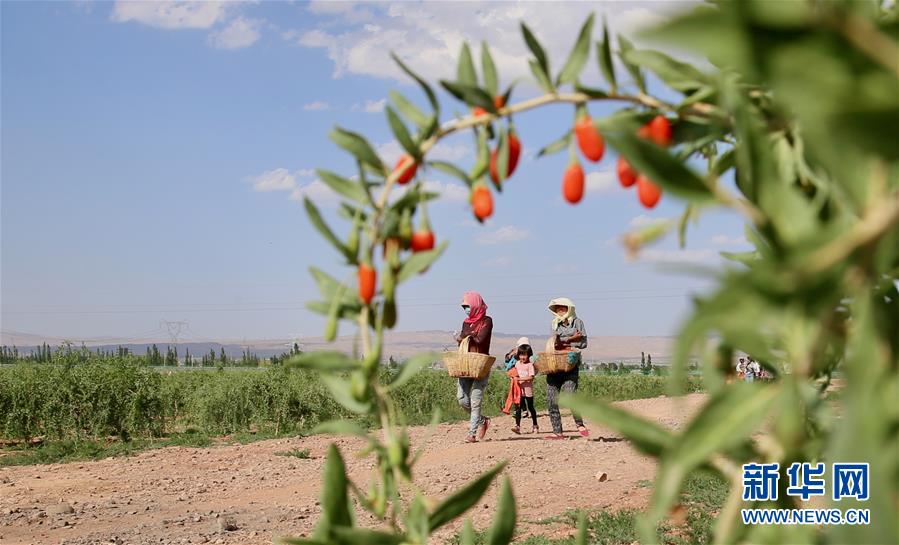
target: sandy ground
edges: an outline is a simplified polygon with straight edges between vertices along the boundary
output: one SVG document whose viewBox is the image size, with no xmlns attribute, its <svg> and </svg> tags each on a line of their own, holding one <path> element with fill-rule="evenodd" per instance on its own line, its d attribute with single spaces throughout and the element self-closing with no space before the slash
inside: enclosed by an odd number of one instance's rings
<svg viewBox="0 0 899 545">
<path fill-rule="evenodd" d="M 355 455 L 363 443 L 353 438 L 322 435 L 208 448 L 170 448 L 148 451 L 129 457 L 65 464 L 0 468 L 0 545 L 64 544 L 179 544 L 183 543 L 264 544 L 279 536 L 309 534 L 319 515 L 319 480 L 328 444 L 336 443 L 344 454 L 353 480 L 365 486 L 371 474 L 372 458 L 360 459 Z M 653 479 L 657 467 L 653 460 L 635 452 L 629 444 L 610 430 L 592 425 L 590 439 L 576 438 L 566 441 L 543 441 L 543 435 L 515 435 L 510 432 L 511 417 L 495 418 L 485 441 L 472 445 L 463 444 L 465 425 L 440 425 L 431 437 L 416 470 L 416 480 L 431 498 L 442 498 L 503 459 L 510 461 L 504 472 L 512 477 L 519 509 L 519 527 L 522 534 L 556 534 L 566 531 L 562 527 L 536 523 L 571 508 L 645 508 L 651 490 L 645 481 Z M 705 395 L 695 394 L 679 398 L 662 397 L 617 404 L 674 429 L 704 404 Z M 496 499 L 496 484 L 469 513 L 478 529 L 489 525 Z M 413 445 L 424 440 L 428 431 L 425 426 L 410 429 Z M 294 449 L 309 449 L 310 460 L 276 454 Z M 441 530 L 434 542 L 441 541 L 459 530 L 459 524 Z M 360 524 L 375 524 L 368 515 L 358 510 Z M 540 413 L 541 429 L 550 429 L 546 414 Z M 609 477 L 602 483 L 595 476 L 602 471 Z M 573 421 L 563 418 L 567 430 L 573 430 Z"/>
</svg>

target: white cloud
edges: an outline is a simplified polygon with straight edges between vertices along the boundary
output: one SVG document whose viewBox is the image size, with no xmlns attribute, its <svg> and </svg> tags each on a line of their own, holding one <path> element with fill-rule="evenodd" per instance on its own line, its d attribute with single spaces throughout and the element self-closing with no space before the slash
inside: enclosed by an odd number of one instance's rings
<svg viewBox="0 0 899 545">
<path fill-rule="evenodd" d="M 443 202 L 466 202 L 469 197 L 469 192 L 468 188 L 460 183 L 446 183 L 438 181 L 430 180 L 424 183 L 424 190 L 429 191 L 436 192 L 441 194 L 440 198 L 436 201 L 431 201 L 436 203 Z"/>
<path fill-rule="evenodd" d="M 588 192 L 594 192 L 602 194 L 611 192 L 613 190 L 617 187 L 617 177 L 616 172 L 604 170 L 602 171 L 596 171 L 588 173 L 586 177 L 586 188 Z"/>
<path fill-rule="evenodd" d="M 747 239 L 743 236 L 731 237 L 723 234 L 719 234 L 712 238 L 712 243 L 719 246 L 728 246 L 747 245 L 748 243 Z"/>
<path fill-rule="evenodd" d="M 530 236 L 529 231 L 516 226 L 508 225 L 500 228 L 494 231 L 477 235 L 475 239 L 476 243 L 482 245 L 496 245 L 524 240 Z"/>
<path fill-rule="evenodd" d="M 653 217 L 642 214 L 631 219 L 628 225 L 631 228 L 637 229 L 667 222 L 671 218 L 663 217 Z"/>
<path fill-rule="evenodd" d="M 112 20 L 118 22 L 127 22 L 132 21 L 159 28 L 170 29 L 181 29 L 185 28 L 202 29 L 207 29 L 226 18 L 228 10 L 238 2 L 212 1 L 127 1 L 119 0 L 114 4 L 111 15 Z"/>
<path fill-rule="evenodd" d="M 312 101 L 314 102 L 307 103 L 303 105 L 303 109 L 307 111 L 323 111 L 330 110 L 331 106 L 328 102 L 324 101 Z"/>
<path fill-rule="evenodd" d="M 508 256 L 498 256 L 484 261 L 480 264 L 484 267 L 491 268 L 502 268 L 511 266 L 513 262 L 512 258 Z"/>
<path fill-rule="evenodd" d="M 272 170 L 266 171 L 261 174 L 250 179 L 254 190 L 259 192 L 280 191 L 291 190 L 297 186 L 296 177 L 284 168 L 278 168 Z"/>
<path fill-rule="evenodd" d="M 637 256 L 638 260 L 643 261 L 657 263 L 704 263 L 713 262 L 719 259 L 719 254 L 713 250 L 707 249 L 661 250 L 663 249 L 644 249 L 639 252 Z"/>
<path fill-rule="evenodd" d="M 208 38 L 209 44 L 217 48 L 232 50 L 248 47 L 257 41 L 260 37 L 261 20 L 249 19 L 239 17 L 231 21 L 227 27 L 209 34 Z"/>
<path fill-rule="evenodd" d="M 341 30 L 322 30 L 330 24 L 324 23 L 316 29 L 289 36 L 301 46 L 325 49 L 334 66 L 333 77 L 340 77 L 346 74 L 358 74 L 394 78 L 409 83 L 408 79 L 396 66 L 386 52 L 394 51 L 417 72 L 430 80 L 455 74 L 456 56 L 463 41 L 467 40 L 472 44 L 488 41 L 503 84 L 507 84 L 517 77 L 531 78 L 527 63 L 528 54 L 519 27 L 520 20 L 526 21 L 541 41 L 550 56 L 552 67 L 557 70 L 570 50 L 578 27 L 590 12 L 597 10 L 597 3 L 589 2 L 528 3 L 496 2 L 445 2 L 356 4 L 344 2 L 312 2 L 307 9 L 321 17 L 332 17 Z M 611 2 L 599 4 L 601 13 L 608 18 L 611 32 L 633 35 L 636 30 L 694 2 L 668 2 L 641 3 L 639 7 L 623 3 Z M 598 78 L 596 63 L 589 63 L 589 70 Z"/>
<path fill-rule="evenodd" d="M 451 144 L 440 142 L 428 153 L 428 158 L 437 160 L 452 161 L 459 161 L 467 157 L 471 152 L 472 148 L 470 146 L 463 144 Z"/>
<path fill-rule="evenodd" d="M 339 196 L 329 187 L 318 179 L 307 184 L 299 186 L 291 191 L 289 198 L 295 201 L 302 201 L 304 197 L 308 197 L 318 204 L 332 204 L 339 201 Z"/>
<path fill-rule="evenodd" d="M 253 187 L 254 191 L 260 192 L 283 191 L 289 191 L 293 190 L 299 186 L 297 179 L 309 177 L 313 175 L 314 171 L 310 169 L 302 169 L 292 172 L 289 171 L 285 168 L 276 168 L 248 178 Z"/>
<path fill-rule="evenodd" d="M 353 105 L 352 110 L 355 111 L 362 111 L 366 113 L 382 113 L 386 104 L 386 99 L 382 99 L 380 100 L 367 100 L 363 103 L 357 103 Z"/>
</svg>

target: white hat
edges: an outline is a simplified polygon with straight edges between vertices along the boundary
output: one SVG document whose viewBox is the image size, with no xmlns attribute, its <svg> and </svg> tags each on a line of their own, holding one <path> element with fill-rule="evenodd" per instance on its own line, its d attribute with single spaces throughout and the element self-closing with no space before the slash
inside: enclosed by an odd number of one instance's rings
<svg viewBox="0 0 899 545">
<path fill-rule="evenodd" d="M 516 346 L 519 346 L 526 345 L 530 346 L 530 342 L 528 338 L 529 337 L 520 337 L 516 343 Z"/>
</svg>

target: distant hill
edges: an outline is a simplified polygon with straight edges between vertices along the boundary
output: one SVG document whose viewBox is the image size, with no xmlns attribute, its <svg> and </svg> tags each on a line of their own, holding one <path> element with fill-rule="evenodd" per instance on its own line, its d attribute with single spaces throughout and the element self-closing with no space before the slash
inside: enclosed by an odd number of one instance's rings
<svg viewBox="0 0 899 545">
<path fill-rule="evenodd" d="M 670 358 L 675 338 L 660 336 L 591 336 L 585 354 L 587 361 L 640 361 L 641 351 L 652 354 L 653 363 L 664 363 Z M 390 332 L 385 335 L 384 359 L 390 356 L 401 360 L 419 352 L 451 350 L 456 347 L 449 331 L 419 331 L 415 332 Z M 217 342 L 181 342 L 175 344 L 181 357 L 187 348 L 193 356 L 199 357 L 213 349 L 217 355 L 224 346 L 227 356 L 238 358 L 246 348 L 260 357 L 268 357 L 288 351 L 292 341 L 288 339 L 243 340 L 224 340 Z M 19 347 L 20 352 L 26 352 L 45 342 L 56 347 L 64 342 L 63 338 L 5 331 L 0 334 L 0 344 Z M 519 337 L 528 336 L 536 352 L 542 351 L 548 338 L 546 334 L 523 335 L 497 332 L 492 336 L 491 353 L 499 356 L 512 348 Z M 355 337 L 352 336 L 341 336 L 333 343 L 326 343 L 321 337 L 299 338 L 301 349 L 305 351 L 328 349 L 352 353 Z M 163 351 L 170 341 L 158 339 L 137 339 L 133 342 L 120 344 L 137 354 L 144 354 L 150 345 L 155 344 Z M 120 343 L 111 343 L 102 339 L 85 339 L 84 344 L 90 348 L 115 349 Z M 70 339 L 75 345 L 81 345 L 81 340 Z"/>
</svg>

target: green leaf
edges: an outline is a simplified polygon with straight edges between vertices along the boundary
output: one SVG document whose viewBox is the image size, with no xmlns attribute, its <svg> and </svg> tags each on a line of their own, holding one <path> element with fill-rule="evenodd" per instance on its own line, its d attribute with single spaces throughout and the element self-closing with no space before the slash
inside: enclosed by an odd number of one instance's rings
<svg viewBox="0 0 899 545">
<path fill-rule="evenodd" d="M 719 177 L 726 172 L 735 166 L 735 152 L 732 147 L 715 159 L 710 170 L 710 173 L 717 177 Z"/>
<path fill-rule="evenodd" d="M 359 208 L 342 201 L 338 209 L 338 214 L 345 219 L 354 222 L 358 220 L 361 224 L 367 223 L 368 215 L 360 208 Z"/>
<path fill-rule="evenodd" d="M 479 87 L 442 80 L 441 79 L 440 84 L 455 97 L 460 100 L 471 106 L 479 106 L 491 113 L 496 113 L 495 104 L 489 94 Z"/>
<path fill-rule="evenodd" d="M 746 265 L 750 265 L 759 260 L 761 256 L 758 251 L 736 252 L 731 252 L 723 251 L 719 252 L 721 256 L 731 261 L 738 262 Z"/>
<path fill-rule="evenodd" d="M 344 461 L 337 447 L 333 444 L 329 447 L 325 463 L 321 501 L 322 513 L 322 520 L 327 522 L 330 528 L 341 526 L 349 526 L 353 523 L 347 490 L 348 483 Z"/>
<path fill-rule="evenodd" d="M 469 178 L 471 180 L 477 180 L 481 178 L 487 170 L 489 166 L 490 152 L 487 141 L 487 130 L 483 127 L 479 127 L 475 132 L 477 156 L 475 163 L 472 168 Z"/>
<path fill-rule="evenodd" d="M 356 259 L 350 250 L 333 232 L 324 221 L 318 209 L 310 199 L 304 196 L 304 206 L 308 216 L 313 225 L 322 235 L 328 241 L 350 262 Z"/>
<path fill-rule="evenodd" d="M 492 96 L 496 96 L 498 92 L 498 78 L 495 64 L 489 50 L 489 46 L 486 42 L 482 42 L 481 49 L 481 61 L 486 91 Z"/>
<path fill-rule="evenodd" d="M 507 476 L 503 481 L 499 501 L 493 523 L 491 527 L 487 541 L 488 545 L 506 545 L 511 543 L 514 533 L 517 515 L 515 501 L 510 480 Z"/>
<path fill-rule="evenodd" d="M 582 509 L 578 511 L 578 517 L 577 534 L 575 538 L 575 545 L 587 545 L 588 528 L 586 512 Z"/>
<path fill-rule="evenodd" d="M 427 543 L 428 539 L 428 523 L 427 512 L 424 500 L 420 493 L 418 493 L 407 509 L 405 520 L 405 527 L 409 536 L 409 543 Z"/>
<path fill-rule="evenodd" d="M 358 183 L 343 177 L 335 173 L 321 169 L 317 169 L 316 173 L 323 182 L 334 191 L 339 194 L 351 199 L 365 206 L 371 204 L 368 194 L 364 188 Z"/>
<path fill-rule="evenodd" d="M 609 95 L 605 90 L 584 86 L 576 82 L 575 87 L 576 91 L 584 94 L 593 99 L 603 99 L 608 97 Z"/>
<path fill-rule="evenodd" d="M 405 542 L 405 536 L 401 534 L 393 534 L 381 531 L 352 527 L 336 527 L 332 529 L 332 534 L 338 545 L 355 545 L 359 544 L 372 545 L 398 545 Z"/>
<path fill-rule="evenodd" d="M 309 269 L 315 280 L 320 292 L 325 299 L 331 299 L 336 296 L 339 291 L 341 284 L 331 276 L 317 267 L 311 266 Z"/>
<path fill-rule="evenodd" d="M 428 426 L 428 430 L 426 436 L 422 440 L 413 457 L 410 466 L 416 464 L 424 453 L 428 442 L 435 431 L 437 426 L 441 422 L 442 412 L 439 405 L 434 407 L 431 419 Z"/>
<path fill-rule="evenodd" d="M 637 137 L 633 131 L 603 133 L 609 143 L 625 157 L 635 170 L 644 174 L 653 182 L 674 194 L 695 201 L 712 200 L 713 196 L 710 190 L 701 177 L 700 177 L 684 164 L 671 156 L 667 150 Z"/>
<path fill-rule="evenodd" d="M 629 51 L 633 50 L 633 44 L 623 36 L 619 34 L 618 36 L 619 50 L 620 48 L 619 54 L 622 61 L 637 86 L 641 92 L 646 93 L 646 86 L 644 77 L 639 67 L 628 61 L 626 57 Z"/>
<path fill-rule="evenodd" d="M 374 171 L 382 175 L 386 176 L 387 172 L 382 162 L 366 139 L 359 134 L 337 127 L 328 136 L 341 147 L 349 152 L 353 155 L 360 161 L 374 169 Z"/>
<path fill-rule="evenodd" d="M 396 106 L 400 113 L 410 120 L 423 130 L 429 126 L 432 122 L 432 117 L 424 113 L 415 105 L 401 94 L 396 91 L 390 90 L 389 95 L 392 101 Z"/>
<path fill-rule="evenodd" d="M 385 109 L 389 124 L 394 135 L 404 150 L 418 162 L 421 158 L 421 153 L 418 146 L 413 140 L 408 130 L 402 120 L 389 105 Z"/>
<path fill-rule="evenodd" d="M 617 86 L 611 52 L 611 47 L 607 24 L 604 17 L 603 24 L 603 37 L 602 41 L 597 42 L 597 55 L 600 68 L 602 73 L 609 85 L 612 93 L 617 93 Z"/>
<path fill-rule="evenodd" d="M 340 352 L 332 351 L 316 351 L 300 354 L 289 358 L 285 364 L 286 366 L 317 370 L 321 372 L 339 372 L 355 370 L 361 367 L 361 362 Z"/>
<path fill-rule="evenodd" d="M 571 397 L 564 397 L 560 399 L 560 405 L 571 409 L 594 421 L 599 422 L 615 430 L 625 436 L 641 452 L 654 456 L 658 456 L 673 444 L 674 436 L 669 430 L 653 422 L 604 401 L 591 399 L 581 394 Z"/>
<path fill-rule="evenodd" d="M 543 69 L 538 62 L 532 59 L 529 59 L 529 66 L 539 85 L 545 92 L 550 93 L 554 92 L 555 89 L 547 73 Z"/>
<path fill-rule="evenodd" d="M 361 309 L 361 304 L 358 298 L 352 303 L 341 302 L 338 314 L 340 319 L 351 320 L 355 320 L 358 316 Z M 306 308 L 316 313 L 328 316 L 331 309 L 331 303 L 324 301 L 307 301 Z"/>
<path fill-rule="evenodd" d="M 352 412 L 360 414 L 370 414 L 373 405 L 369 402 L 360 402 L 353 396 L 350 382 L 338 376 L 323 373 L 320 377 L 321 381 L 326 385 L 335 400 L 340 404 Z"/>
<path fill-rule="evenodd" d="M 461 49 L 457 67 L 457 82 L 471 87 L 477 87 L 478 83 L 470 49 L 467 42 L 463 42 Z"/>
<path fill-rule="evenodd" d="M 563 136 L 542 148 L 537 155 L 538 158 L 546 155 L 551 155 L 567 149 L 570 143 L 572 135 L 572 130 L 568 130 Z"/>
<path fill-rule="evenodd" d="M 686 230 L 689 219 L 693 216 L 696 207 L 692 204 L 688 204 L 678 221 L 678 243 L 680 248 L 684 250 L 686 243 Z"/>
<path fill-rule="evenodd" d="M 683 480 L 689 472 L 708 460 L 714 454 L 737 446 L 747 439 L 765 419 L 779 392 L 778 387 L 756 384 L 736 383 L 723 388 L 715 394 L 679 436 L 673 446 L 664 454 L 656 481 L 650 509 L 642 527 L 644 539 L 648 538 L 658 522 L 664 518 L 670 506 L 678 496 Z"/>
<path fill-rule="evenodd" d="M 629 49 L 622 52 L 622 59 L 628 63 L 646 68 L 654 73 L 671 88 L 686 94 L 690 93 L 702 87 L 708 82 L 708 78 L 701 72 L 689 64 L 678 61 L 663 53 L 652 50 L 639 50 Z"/>
<path fill-rule="evenodd" d="M 504 127 L 500 133 L 497 152 L 497 173 L 498 181 L 494 184 L 499 192 L 503 191 L 501 182 L 507 178 L 509 159 L 509 140 L 507 128 Z"/>
<path fill-rule="evenodd" d="M 499 472 L 506 466 L 506 462 L 502 462 L 447 498 L 436 507 L 429 517 L 429 528 L 431 532 L 457 518 L 478 502 Z"/>
<path fill-rule="evenodd" d="M 396 378 L 392 381 L 388 387 L 389 392 L 395 390 L 403 385 L 413 378 L 422 368 L 440 359 L 440 354 L 433 353 L 427 353 L 417 354 L 406 360 Z"/>
<path fill-rule="evenodd" d="M 355 436 L 368 440 L 373 440 L 368 432 L 356 423 L 345 419 L 332 420 L 321 423 L 312 430 L 312 434 L 335 434 Z"/>
<path fill-rule="evenodd" d="M 537 38 L 526 25 L 522 22 L 520 26 L 527 46 L 535 58 L 537 64 L 545 77 L 546 80 L 549 81 L 550 65 L 547 57 Z"/>
<path fill-rule="evenodd" d="M 451 175 L 461 180 L 466 183 L 466 185 L 470 186 L 474 183 L 469 176 L 462 170 L 451 163 L 444 161 L 434 160 L 436 161 L 429 161 L 427 164 L 432 167 L 447 174 Z"/>
<path fill-rule="evenodd" d="M 590 47 L 593 23 L 595 14 L 591 13 L 581 28 L 576 42 L 565 64 L 559 74 L 556 81 L 556 85 L 559 85 L 575 81 L 578 77 L 588 59 Z"/>
<path fill-rule="evenodd" d="M 391 57 L 406 74 L 416 81 L 425 93 L 430 103 L 436 117 L 439 117 L 439 105 L 435 93 L 427 82 L 413 71 L 404 63 L 399 58 L 395 53 L 391 52 Z"/>
<path fill-rule="evenodd" d="M 396 282 L 401 283 L 407 280 L 429 267 L 444 251 L 448 245 L 448 241 L 443 241 L 436 249 L 414 253 L 408 260 L 402 264 Z"/>
<path fill-rule="evenodd" d="M 476 545 L 476 539 L 475 532 L 470 519 L 466 519 L 463 524 L 463 528 L 460 534 L 460 545 Z"/>
</svg>

